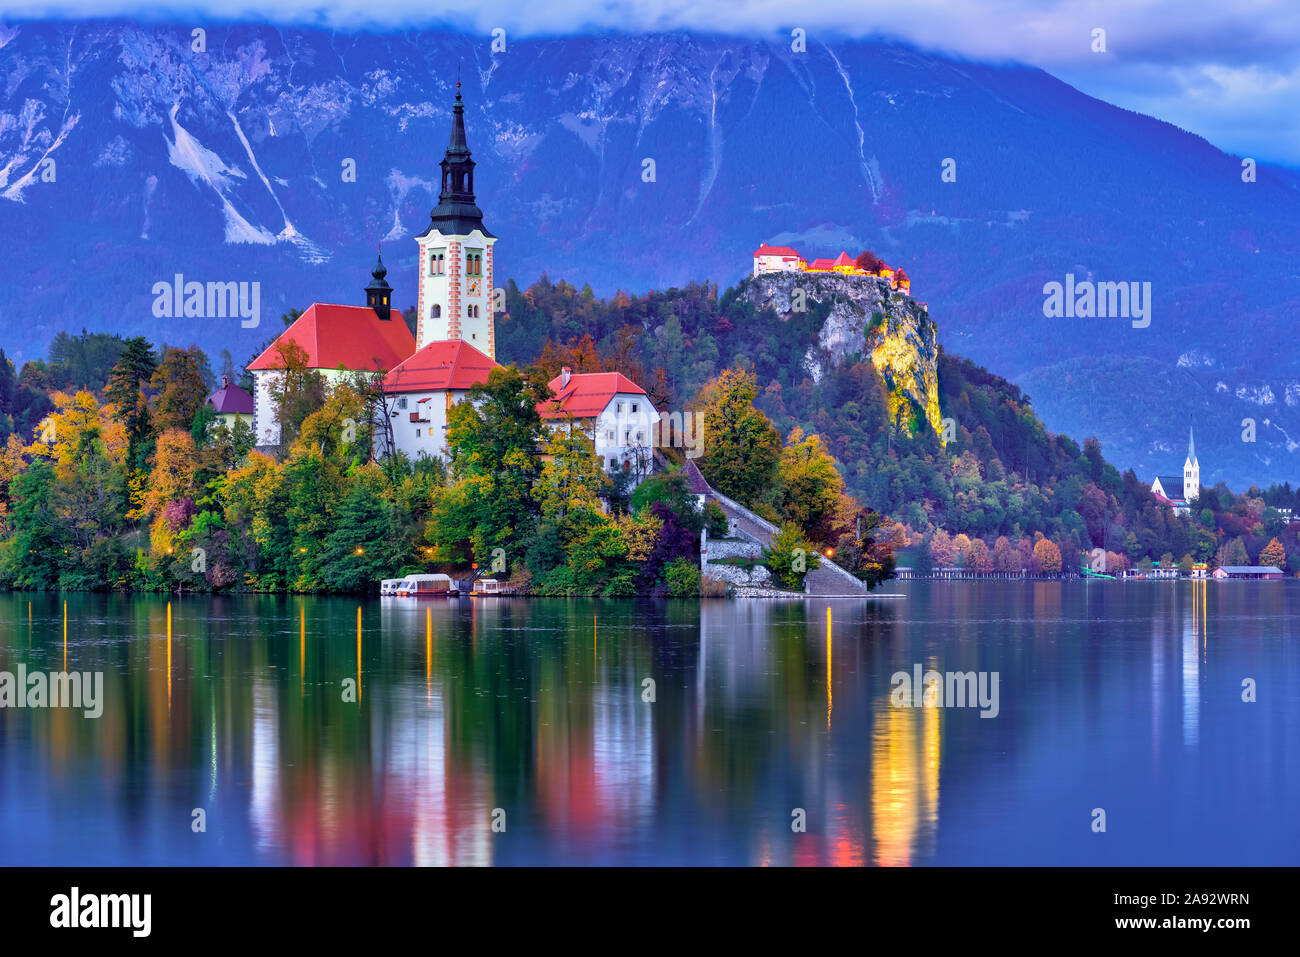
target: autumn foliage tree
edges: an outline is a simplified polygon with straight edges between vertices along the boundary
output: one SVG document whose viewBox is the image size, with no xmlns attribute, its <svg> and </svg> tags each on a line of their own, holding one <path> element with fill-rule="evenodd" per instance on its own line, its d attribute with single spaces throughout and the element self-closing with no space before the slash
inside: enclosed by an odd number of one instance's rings
<svg viewBox="0 0 1300 957">
<path fill-rule="evenodd" d="M 1054 576 L 1059 575 L 1062 569 L 1062 559 L 1060 550 L 1056 544 L 1047 538 L 1040 538 L 1033 548 L 1033 553 L 1043 574 Z"/>
<path fill-rule="evenodd" d="M 166 348 L 151 376 L 150 385 L 157 394 L 153 412 L 155 428 L 159 431 L 176 428 L 189 430 L 196 414 L 207 398 L 210 372 L 206 355 L 198 346 L 192 346 L 186 349 Z"/>
<path fill-rule="evenodd" d="M 765 415 L 753 406 L 757 392 L 756 379 L 752 373 L 737 369 L 726 369 L 701 389 L 696 401 L 697 410 L 703 415 L 704 437 L 704 452 L 697 463 L 713 488 L 747 506 L 753 507 L 774 489 L 781 449 L 780 435 Z"/>
</svg>

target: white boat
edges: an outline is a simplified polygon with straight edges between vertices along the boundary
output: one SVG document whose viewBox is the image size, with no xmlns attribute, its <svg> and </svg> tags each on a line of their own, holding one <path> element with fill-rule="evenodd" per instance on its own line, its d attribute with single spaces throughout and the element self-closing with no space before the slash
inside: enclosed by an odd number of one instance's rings
<svg viewBox="0 0 1300 957">
<path fill-rule="evenodd" d="M 443 574 L 418 574 L 408 576 L 400 581 L 395 592 L 398 597 L 447 597 L 458 594 L 458 590 L 450 576 Z"/>
<path fill-rule="evenodd" d="M 385 579 L 381 581 L 381 587 L 380 592 L 381 596 L 396 596 L 398 592 L 399 587 L 405 579 Z"/>
<path fill-rule="evenodd" d="M 499 580 L 491 578 L 484 578 L 475 580 L 471 597 L 491 596 L 500 594 L 500 584 Z"/>
</svg>

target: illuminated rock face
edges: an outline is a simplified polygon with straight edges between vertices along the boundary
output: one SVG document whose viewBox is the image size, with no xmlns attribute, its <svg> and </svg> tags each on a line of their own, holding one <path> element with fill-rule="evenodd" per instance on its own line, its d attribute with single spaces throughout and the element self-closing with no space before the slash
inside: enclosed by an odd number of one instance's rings
<svg viewBox="0 0 1300 957">
<path fill-rule="evenodd" d="M 888 388 L 891 418 L 912 430 L 927 421 L 937 434 L 941 431 L 938 391 L 936 327 L 925 308 L 909 296 L 892 288 L 888 278 L 783 272 L 776 272 L 748 278 L 743 284 L 743 295 L 757 308 L 770 307 L 785 319 L 802 310 L 825 316 L 815 342 L 809 342 L 803 365 L 816 383 L 826 370 L 854 355 L 869 356 Z"/>
</svg>

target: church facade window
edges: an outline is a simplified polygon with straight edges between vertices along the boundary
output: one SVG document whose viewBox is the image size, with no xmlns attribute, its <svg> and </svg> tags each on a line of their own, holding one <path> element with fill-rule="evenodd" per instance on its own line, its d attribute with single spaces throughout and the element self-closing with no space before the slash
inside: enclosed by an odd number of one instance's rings
<svg viewBox="0 0 1300 957">
<path fill-rule="evenodd" d="M 431 276 L 445 275 L 445 249 L 435 249 L 430 252 L 429 257 L 429 269 L 428 274 Z"/>
<path fill-rule="evenodd" d="M 482 266 L 483 254 L 481 250 L 470 250 L 467 254 L 467 276 L 478 277 L 482 276 Z"/>
<path fill-rule="evenodd" d="M 441 304 L 433 304 L 430 308 L 430 319 L 436 319 L 441 318 Z"/>
</svg>

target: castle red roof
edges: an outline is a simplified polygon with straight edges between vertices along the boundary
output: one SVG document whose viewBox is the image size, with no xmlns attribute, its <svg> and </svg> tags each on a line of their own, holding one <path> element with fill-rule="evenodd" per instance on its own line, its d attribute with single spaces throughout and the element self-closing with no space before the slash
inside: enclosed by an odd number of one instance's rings
<svg viewBox="0 0 1300 957">
<path fill-rule="evenodd" d="M 855 261 L 847 255 L 846 251 L 842 251 L 832 264 L 834 266 L 853 266 Z"/>
<path fill-rule="evenodd" d="M 543 418 L 558 418 L 567 413 L 577 418 L 587 418 L 597 416 L 605 409 L 617 393 L 646 394 L 642 388 L 622 374 L 615 372 L 597 373 L 572 374 L 567 385 L 562 385 L 563 376 L 557 376 L 548 384 L 557 397 L 538 404 L 537 409 Z"/>
<path fill-rule="evenodd" d="M 834 264 L 833 260 L 826 258 L 818 258 L 809 263 L 808 268 L 811 270 L 830 270 Z"/>
<path fill-rule="evenodd" d="M 415 340 L 399 313 L 394 310 L 389 321 L 380 320 L 372 307 L 314 303 L 260 355 L 247 367 L 250 371 L 283 368 L 283 361 L 275 344 L 293 340 L 306 351 L 308 368 L 331 369 L 341 366 L 353 370 L 391 370 L 415 352 Z"/>
<path fill-rule="evenodd" d="M 213 406 L 218 414 L 254 415 L 254 399 L 248 392 L 237 386 L 226 384 L 207 398 L 207 403 Z"/>
<path fill-rule="evenodd" d="M 764 243 L 758 249 L 754 254 L 755 258 L 763 256 L 793 257 L 797 258 L 799 255 L 797 251 L 789 247 L 783 246 L 770 246 Z"/>
<path fill-rule="evenodd" d="M 438 340 L 429 343 L 391 370 L 384 378 L 384 387 L 389 392 L 402 392 L 450 390 L 466 390 L 477 384 L 486 383 L 490 369 L 500 366 L 493 359 L 463 340 Z"/>
</svg>

